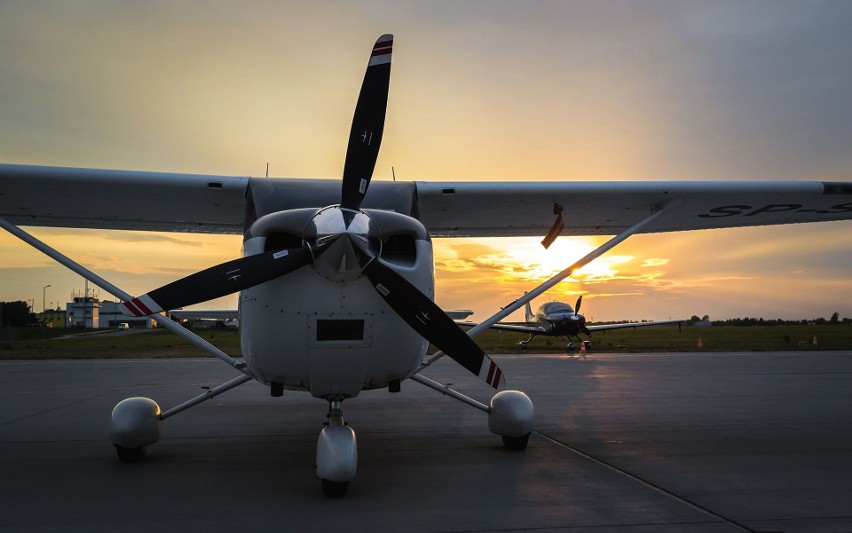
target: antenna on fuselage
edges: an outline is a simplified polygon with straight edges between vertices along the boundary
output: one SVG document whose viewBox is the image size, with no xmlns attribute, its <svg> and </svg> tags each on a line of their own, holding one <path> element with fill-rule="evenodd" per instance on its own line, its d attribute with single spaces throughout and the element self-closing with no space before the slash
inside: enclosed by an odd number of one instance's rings
<svg viewBox="0 0 852 533">
<path fill-rule="evenodd" d="M 266 176 L 264 177 L 268 178 L 269 174 L 269 162 L 267 162 L 266 167 Z"/>
<path fill-rule="evenodd" d="M 392 168 L 392 177 L 394 182 L 396 181 L 395 176 L 395 171 L 393 165 Z"/>
</svg>

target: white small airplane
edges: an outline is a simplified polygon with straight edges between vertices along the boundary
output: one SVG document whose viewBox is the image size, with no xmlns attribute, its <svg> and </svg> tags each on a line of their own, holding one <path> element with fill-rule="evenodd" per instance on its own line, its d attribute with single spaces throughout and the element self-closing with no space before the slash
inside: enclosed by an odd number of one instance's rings
<svg viewBox="0 0 852 533">
<path fill-rule="evenodd" d="M 654 326 L 680 324 L 686 321 L 678 320 L 598 325 L 587 326 L 585 317 L 579 313 L 582 302 L 582 294 L 577 300 L 574 309 L 567 303 L 555 301 L 548 302 L 539 306 L 534 315 L 528 300 L 525 305 L 525 311 L 526 325 L 496 323 L 491 325 L 491 329 L 510 331 L 530 334 L 530 338 L 518 342 L 518 346 L 522 349 L 526 349 L 530 341 L 537 336 L 562 337 L 569 339 L 568 350 L 574 349 L 573 339 L 582 342 L 581 333 L 591 338 L 593 332 L 597 332 L 618 329 Z M 476 322 L 456 322 L 461 326 L 479 326 Z"/>
<path fill-rule="evenodd" d="M 239 376 L 164 412 L 151 398 L 127 398 L 114 407 L 109 429 L 120 460 L 139 460 L 160 437 L 161 421 L 253 379 L 269 387 L 272 396 L 281 396 L 284 390 L 305 391 L 328 403 L 328 425 L 319 433 L 315 468 L 326 496 L 343 496 L 357 471 L 356 432 L 344 422 L 342 404 L 373 388 L 399 392 L 402 381 L 415 381 L 487 413 L 489 429 L 510 449 L 524 449 L 534 426 L 534 405 L 522 391 L 500 390 L 487 405 L 427 378 L 423 372 L 444 353 L 497 390 L 506 387 L 502 372 L 471 338 L 635 233 L 852 219 L 852 183 L 800 182 L 511 182 L 489 183 L 439 182 L 370 182 L 383 134 L 393 40 L 384 34 L 373 47 L 353 119 L 341 183 L 322 179 L 278 179 L 0 164 L 0 226 L 125 302 L 129 314 L 151 316 L 165 327 L 234 367 Z M 434 303 L 434 268 L 431 237 L 539 236 L 549 231 L 557 204 L 559 208 L 558 230 L 567 235 L 616 235 L 611 240 L 466 333 Z M 24 231 L 20 226 L 39 226 L 243 234 L 243 256 L 186 277 L 136 298 Z M 159 313 L 224 296 L 238 291 L 242 359 L 232 358 Z M 426 358 L 429 341 L 442 351 Z"/>
</svg>

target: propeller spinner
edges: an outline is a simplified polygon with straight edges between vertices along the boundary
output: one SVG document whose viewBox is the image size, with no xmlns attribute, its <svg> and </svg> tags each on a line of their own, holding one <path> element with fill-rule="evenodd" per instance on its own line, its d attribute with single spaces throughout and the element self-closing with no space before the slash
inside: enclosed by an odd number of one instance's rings
<svg viewBox="0 0 852 533">
<path fill-rule="evenodd" d="M 356 249 L 370 257 L 378 257 L 381 252 L 381 234 L 375 222 L 365 213 L 335 206 L 319 210 L 308 224 L 303 240 L 317 248 L 328 245 L 328 249 L 323 251 L 323 259 L 313 263 L 315 271 L 327 279 L 335 281 L 351 281 L 361 276 L 361 265 L 356 254 Z"/>
</svg>

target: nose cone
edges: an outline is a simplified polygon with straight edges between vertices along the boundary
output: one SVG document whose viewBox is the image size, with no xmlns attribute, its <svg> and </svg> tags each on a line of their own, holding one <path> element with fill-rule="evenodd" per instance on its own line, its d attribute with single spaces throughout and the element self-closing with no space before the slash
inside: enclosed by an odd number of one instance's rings
<svg viewBox="0 0 852 533">
<path fill-rule="evenodd" d="M 308 224 L 305 231 L 305 241 L 313 246 L 328 245 L 327 249 L 314 262 L 314 270 L 324 278 L 335 281 L 350 281 L 359 278 L 362 270 L 355 252 L 356 248 L 370 257 L 378 256 L 381 252 L 381 234 L 375 222 L 364 212 L 332 206 L 319 211 Z"/>
</svg>

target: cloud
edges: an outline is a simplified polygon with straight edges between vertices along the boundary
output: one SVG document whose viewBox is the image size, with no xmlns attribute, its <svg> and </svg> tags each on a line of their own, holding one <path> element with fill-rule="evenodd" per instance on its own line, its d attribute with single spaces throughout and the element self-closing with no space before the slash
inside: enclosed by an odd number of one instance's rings
<svg viewBox="0 0 852 533">
<path fill-rule="evenodd" d="M 641 266 L 644 268 L 653 267 L 657 267 L 665 265 L 669 262 L 669 259 L 655 258 L 648 258 L 643 261 Z"/>
</svg>

